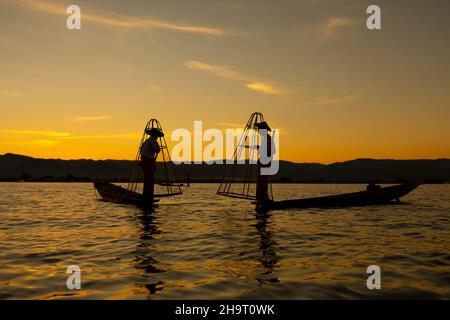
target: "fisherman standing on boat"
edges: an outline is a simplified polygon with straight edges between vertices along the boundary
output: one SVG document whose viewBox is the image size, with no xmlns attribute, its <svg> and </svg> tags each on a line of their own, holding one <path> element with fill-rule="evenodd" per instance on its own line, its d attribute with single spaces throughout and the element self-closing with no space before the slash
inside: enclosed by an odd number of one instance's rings
<svg viewBox="0 0 450 320">
<path fill-rule="evenodd" d="M 258 130 L 260 136 L 259 157 L 258 162 L 259 172 L 257 180 L 256 190 L 257 210 L 262 212 L 267 211 L 270 200 L 268 189 L 268 175 L 261 174 L 263 168 L 271 167 L 271 163 L 273 156 L 275 153 L 275 146 L 269 132 L 271 132 L 271 128 L 269 126 L 266 121 L 254 124 Z"/>
<path fill-rule="evenodd" d="M 158 155 L 160 151 L 160 147 L 157 141 L 157 139 L 164 136 L 163 132 L 156 128 L 152 128 L 145 131 L 150 137 L 142 144 L 140 151 L 141 158 L 140 165 L 142 167 L 144 175 L 144 182 L 143 197 L 145 206 L 153 206 L 154 190 L 154 172 L 156 168 L 156 160 Z"/>
</svg>

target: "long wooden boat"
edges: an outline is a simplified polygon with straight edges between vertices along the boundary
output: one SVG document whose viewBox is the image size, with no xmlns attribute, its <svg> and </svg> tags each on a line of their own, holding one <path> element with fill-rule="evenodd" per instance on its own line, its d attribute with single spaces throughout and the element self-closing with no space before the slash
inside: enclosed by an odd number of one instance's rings
<svg viewBox="0 0 450 320">
<path fill-rule="evenodd" d="M 140 206 L 144 204 L 142 194 L 133 191 L 114 184 L 108 182 L 94 181 L 94 187 L 104 201 L 117 203 L 124 204 L 132 204 Z M 155 194 L 154 197 L 158 198 L 176 195 L 181 194 L 182 193 L 162 194 Z M 154 199 L 154 202 L 158 202 L 160 199 Z"/>
<path fill-rule="evenodd" d="M 391 203 L 395 200 L 398 201 L 399 199 L 412 191 L 420 185 L 419 183 L 405 183 L 403 184 L 386 187 L 368 191 L 363 191 L 351 193 L 319 197 L 289 200 L 275 201 L 270 202 L 267 206 L 267 209 L 273 209 L 304 208 L 313 208 L 341 207 L 358 206 L 382 204 L 387 204 Z"/>
</svg>

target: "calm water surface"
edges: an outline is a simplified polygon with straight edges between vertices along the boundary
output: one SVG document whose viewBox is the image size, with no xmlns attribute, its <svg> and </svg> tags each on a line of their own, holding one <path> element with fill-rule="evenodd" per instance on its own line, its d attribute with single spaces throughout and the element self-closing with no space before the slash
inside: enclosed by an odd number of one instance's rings
<svg viewBox="0 0 450 320">
<path fill-rule="evenodd" d="M 266 216 L 256 215 L 250 202 L 215 196 L 216 184 L 198 184 L 185 189 L 182 196 L 163 200 L 154 213 L 145 213 L 134 207 L 101 202 L 97 199 L 91 184 L 35 183 L 0 183 L 0 299 L 7 299 L 232 299 L 413 298 L 450 298 L 450 185 L 422 185 L 403 200 L 408 204 L 340 209 L 318 209 L 275 211 Z M 361 190 L 363 185 L 274 185 L 274 192 L 277 199 L 340 193 Z M 366 287 L 366 267 L 374 263 L 382 269 L 382 290 L 369 291 Z M 78 291 L 67 290 L 65 269 L 72 264 L 79 265 L 82 271 L 82 289 Z"/>
</svg>

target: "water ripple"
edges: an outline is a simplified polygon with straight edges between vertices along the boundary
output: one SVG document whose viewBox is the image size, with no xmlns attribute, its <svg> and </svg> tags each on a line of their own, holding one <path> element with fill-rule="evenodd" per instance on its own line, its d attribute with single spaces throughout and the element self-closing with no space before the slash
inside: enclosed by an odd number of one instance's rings
<svg viewBox="0 0 450 320">
<path fill-rule="evenodd" d="M 446 185 L 424 185 L 406 197 L 406 205 L 326 210 L 316 209 L 274 211 L 267 215 L 256 215 L 250 202 L 214 196 L 217 186 L 208 184 L 193 185 L 180 197 L 162 200 L 154 212 L 145 212 L 133 207 L 102 202 L 95 199 L 91 184 L 1 183 L 2 195 L 0 202 L 0 299 L 251 299 L 385 299 L 408 298 L 421 299 L 450 298 L 450 254 L 448 245 L 450 236 L 450 187 Z M 276 199 L 315 196 L 360 190 L 361 185 L 274 185 Z M 73 264 L 79 265 L 82 271 L 82 290 L 69 291 L 66 286 L 66 267 Z M 382 290 L 366 289 L 366 267 L 373 264 L 380 265 L 382 272 Z"/>
</svg>

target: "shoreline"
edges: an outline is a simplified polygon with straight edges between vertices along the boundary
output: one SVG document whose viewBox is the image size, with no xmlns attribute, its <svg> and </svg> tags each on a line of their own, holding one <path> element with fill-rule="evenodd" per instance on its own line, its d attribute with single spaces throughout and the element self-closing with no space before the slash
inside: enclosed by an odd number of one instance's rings
<svg viewBox="0 0 450 320">
<path fill-rule="evenodd" d="M 347 181 L 288 181 L 290 182 L 282 181 L 271 181 L 272 184 L 367 184 L 373 182 L 379 184 L 397 184 L 406 183 L 412 181 L 396 180 L 381 180 L 353 181 L 349 180 Z M 49 180 L 45 179 L 34 179 L 30 180 L 14 179 L 6 179 L 0 178 L 0 183 L 92 183 L 97 179 L 74 179 L 70 180 L 60 179 L 53 179 Z M 222 180 L 191 180 L 189 184 L 218 184 L 222 183 Z M 450 181 L 425 181 L 420 184 L 431 184 L 435 185 L 442 184 L 449 184 Z M 127 180 L 101 179 L 99 179 L 106 182 L 117 183 L 128 183 L 131 181 Z M 179 183 L 186 186 L 187 182 L 182 179 Z M 138 182 L 143 184 L 143 181 Z"/>
</svg>

